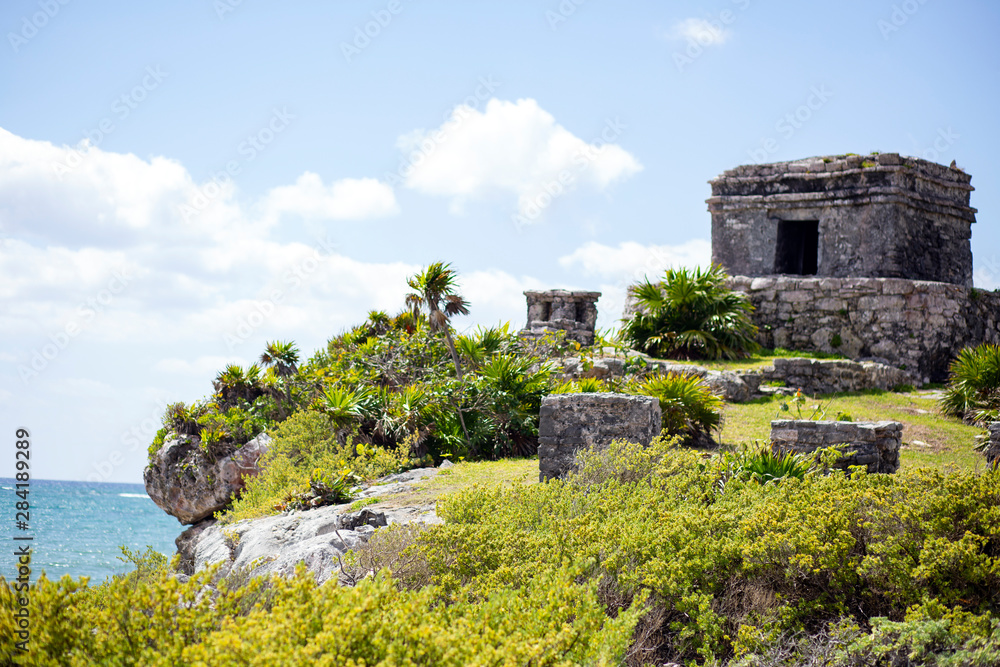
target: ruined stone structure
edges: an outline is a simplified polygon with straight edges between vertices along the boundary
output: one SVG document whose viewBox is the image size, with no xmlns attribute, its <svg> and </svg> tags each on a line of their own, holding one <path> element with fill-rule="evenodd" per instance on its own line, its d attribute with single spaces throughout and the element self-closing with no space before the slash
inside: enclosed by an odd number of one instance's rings
<svg viewBox="0 0 1000 667">
<path fill-rule="evenodd" d="M 586 346 L 593 345 L 597 315 L 596 301 L 601 297 L 601 292 L 554 290 L 547 291 L 524 291 L 527 302 L 527 322 L 521 336 L 539 336 L 561 330 L 566 332 L 566 338 Z"/>
<path fill-rule="evenodd" d="M 736 167 L 711 182 L 713 196 L 707 200 L 712 219 L 713 262 L 721 263 L 732 276 L 731 288 L 747 293 L 756 309 L 754 316 L 763 346 L 837 352 L 854 359 L 874 358 L 911 372 L 915 383 L 945 380 L 950 361 L 961 347 L 1000 341 L 1000 294 L 972 289 L 971 225 L 977 212 L 969 206 L 970 176 L 958 169 L 892 153 L 864 156 L 834 156 L 779 163 Z"/>
<path fill-rule="evenodd" d="M 759 341 L 764 347 L 836 352 L 855 359 L 872 358 L 883 360 L 912 374 L 914 384 L 946 380 L 949 363 L 960 348 L 985 342 L 1000 343 L 1000 293 L 962 287 L 945 283 L 896 279 L 854 278 L 796 278 L 781 276 L 753 278 L 738 276 L 730 280 L 731 287 L 747 294 L 755 308 L 754 319 L 759 328 Z"/>
<path fill-rule="evenodd" d="M 892 153 L 865 156 L 832 156 L 781 163 L 740 166 L 711 181 L 712 197 L 707 200 L 712 218 L 713 262 L 722 264 L 731 275 L 757 276 L 785 274 L 825 277 L 891 277 L 940 282 L 972 287 L 971 225 L 977 212 L 970 206 L 971 176 L 958 169 Z"/>
<path fill-rule="evenodd" d="M 562 476 L 572 468 L 578 451 L 593 446 L 606 446 L 616 439 L 623 439 L 645 445 L 661 432 L 662 414 L 658 399 L 652 397 L 610 393 L 577 393 L 573 394 L 553 394 L 543 398 L 539 415 L 539 468 L 541 481 Z"/>
<path fill-rule="evenodd" d="M 771 441 L 776 450 L 798 453 L 809 453 L 821 448 L 845 444 L 844 455 L 836 466 L 845 470 L 850 466 L 865 465 L 869 473 L 895 473 L 899 467 L 899 453 L 903 427 L 901 423 L 888 421 L 876 422 L 854 422 L 791 420 L 776 420 L 771 422 Z"/>
</svg>

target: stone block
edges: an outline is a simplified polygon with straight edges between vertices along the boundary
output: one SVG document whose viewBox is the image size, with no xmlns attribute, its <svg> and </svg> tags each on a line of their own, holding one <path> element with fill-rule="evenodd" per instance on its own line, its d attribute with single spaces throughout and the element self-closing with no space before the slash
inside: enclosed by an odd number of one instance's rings
<svg viewBox="0 0 1000 667">
<path fill-rule="evenodd" d="M 854 465 L 864 465 L 870 473 L 895 473 L 899 467 L 899 451 L 902 439 L 902 424 L 890 421 L 874 422 L 849 422 L 794 420 L 773 420 L 771 424 L 771 443 L 776 450 L 800 453 L 810 453 L 822 448 L 844 444 L 844 455 L 836 466 L 845 470 Z"/>
<path fill-rule="evenodd" d="M 614 440 L 621 439 L 646 445 L 661 432 L 662 416 L 658 399 L 653 397 L 608 393 L 550 394 L 543 399 L 539 417 L 539 460 L 540 480 L 562 477 L 573 467 L 576 454 L 580 449 L 605 447 Z"/>
</svg>

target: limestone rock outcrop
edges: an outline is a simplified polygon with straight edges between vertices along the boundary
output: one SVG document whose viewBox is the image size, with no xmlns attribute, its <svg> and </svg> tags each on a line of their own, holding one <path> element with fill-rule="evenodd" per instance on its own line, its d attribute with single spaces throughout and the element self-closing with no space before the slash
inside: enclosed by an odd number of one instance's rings
<svg viewBox="0 0 1000 667">
<path fill-rule="evenodd" d="M 253 576 L 274 574 L 285 576 L 292 574 L 299 563 L 303 563 L 320 583 L 339 576 L 343 554 L 366 543 L 375 531 L 387 525 L 414 523 L 435 524 L 443 522 L 437 515 L 433 504 L 398 507 L 372 507 L 351 513 L 349 504 L 340 504 L 246 520 L 223 526 L 210 517 L 185 530 L 175 541 L 181 560 L 179 569 L 188 576 L 219 562 L 221 575 L 239 571 L 252 572 Z M 369 498 L 397 493 L 437 474 L 438 469 L 426 468 L 409 471 L 383 479 L 359 494 L 359 498 Z"/>
<path fill-rule="evenodd" d="M 144 472 L 144 480 L 147 493 L 158 506 L 184 524 L 195 524 L 227 506 L 244 488 L 245 481 L 259 472 L 258 464 L 261 456 L 266 452 L 271 439 L 267 434 L 261 434 L 230 454 L 211 461 L 206 453 L 201 449 L 197 438 L 176 435 L 168 437 Z"/>
</svg>

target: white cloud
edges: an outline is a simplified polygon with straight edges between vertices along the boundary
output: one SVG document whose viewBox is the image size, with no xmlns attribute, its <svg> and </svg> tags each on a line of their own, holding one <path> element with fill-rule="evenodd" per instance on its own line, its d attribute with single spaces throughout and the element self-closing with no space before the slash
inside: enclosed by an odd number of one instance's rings
<svg viewBox="0 0 1000 667">
<path fill-rule="evenodd" d="M 586 276 L 597 276 L 605 279 L 616 278 L 629 283 L 637 282 L 648 276 L 651 280 L 669 268 L 684 266 L 705 266 L 711 262 L 711 244 L 707 240 L 695 239 L 679 245 L 644 245 L 634 242 L 622 242 L 616 247 L 589 241 L 568 255 L 559 258 L 558 263 L 565 269 L 579 268 Z"/>
<path fill-rule="evenodd" d="M 531 98 L 515 102 L 490 99 L 483 112 L 464 105 L 455 108 L 449 120 L 433 131 L 417 130 L 401 137 L 397 143 L 410 166 L 404 185 L 424 193 L 452 197 L 452 210 L 461 211 L 466 201 L 499 193 L 517 196 L 519 213 L 535 218 L 534 208 L 544 209 L 553 198 L 578 188 L 602 191 L 617 181 L 626 179 L 641 170 L 642 166 L 635 157 L 615 143 L 625 127 L 616 119 L 609 120 L 599 135 L 589 143 L 569 132 Z"/>
<path fill-rule="evenodd" d="M 307 219 L 320 220 L 360 220 L 394 215 L 399 212 L 393 189 L 388 185 L 372 178 L 354 179 L 348 178 L 333 182 L 329 187 L 325 186 L 319 175 L 311 172 L 304 172 L 293 185 L 270 189 L 261 204 L 264 220 L 270 223 L 276 222 L 283 214 L 292 213 Z"/>
<path fill-rule="evenodd" d="M 719 23 L 714 23 L 704 19 L 694 18 L 687 18 L 674 24 L 666 34 L 666 38 L 688 42 L 694 42 L 703 46 L 722 45 L 733 34 Z"/>
</svg>

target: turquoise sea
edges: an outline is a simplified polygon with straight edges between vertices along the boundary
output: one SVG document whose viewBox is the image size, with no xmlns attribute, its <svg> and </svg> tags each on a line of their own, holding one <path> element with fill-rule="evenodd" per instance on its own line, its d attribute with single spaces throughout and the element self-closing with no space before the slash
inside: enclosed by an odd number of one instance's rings
<svg viewBox="0 0 1000 667">
<path fill-rule="evenodd" d="M 170 557 L 175 553 L 174 539 L 186 528 L 173 517 L 166 514 L 149 499 L 142 484 L 129 484 L 31 480 L 28 500 L 30 504 L 29 531 L 15 528 L 15 503 L 22 500 L 15 495 L 15 479 L 0 478 L 0 539 L 4 539 L 4 546 L 0 551 L 0 575 L 10 580 L 15 574 L 14 546 L 26 543 L 12 540 L 13 536 L 33 536 L 33 556 L 32 581 L 36 581 L 43 570 L 50 579 L 57 579 L 65 575 L 90 577 L 93 585 L 112 575 L 133 569 L 117 558 L 121 555 L 120 545 L 143 551 L 148 545 Z"/>
</svg>

